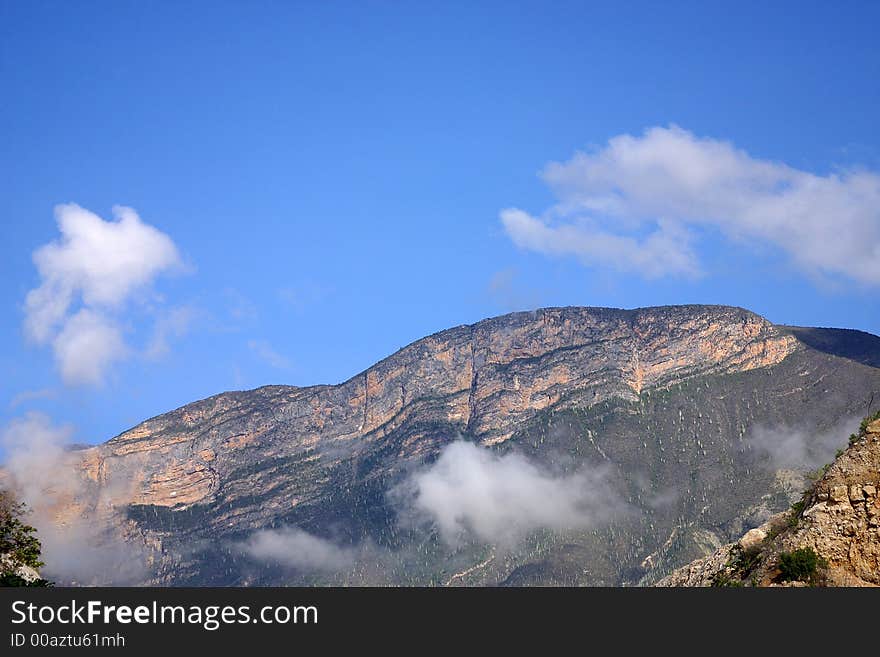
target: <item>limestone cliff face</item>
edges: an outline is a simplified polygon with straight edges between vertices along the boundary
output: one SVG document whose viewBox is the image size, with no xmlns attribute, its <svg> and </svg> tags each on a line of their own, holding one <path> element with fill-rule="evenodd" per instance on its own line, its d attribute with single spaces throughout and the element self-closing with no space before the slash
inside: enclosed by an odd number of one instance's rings
<svg viewBox="0 0 880 657">
<path fill-rule="evenodd" d="M 677 570 L 659 582 L 658 586 L 709 586 L 734 583 L 758 586 L 781 585 L 780 555 L 802 549 L 811 549 L 825 564 L 819 568 L 816 583 L 829 586 L 880 586 L 880 445 L 880 420 L 875 420 L 866 426 L 805 495 L 801 504 L 789 511 L 775 515 L 766 523 L 747 532 L 739 541 L 723 546 L 712 554 Z"/>
<path fill-rule="evenodd" d="M 807 500 L 808 506 L 801 514 L 795 531 L 785 538 L 783 548 L 810 546 L 829 563 L 826 575 L 828 583 L 843 585 L 880 585 L 880 463 L 880 419 L 869 424 L 863 436 L 835 462 Z"/>
<path fill-rule="evenodd" d="M 342 384 L 307 387 L 269 386 L 250 391 L 223 393 L 153 418 L 101 445 L 74 452 L 83 486 L 66 511 L 146 551 L 152 571 L 146 583 L 220 584 L 301 582 L 246 567 L 227 547 L 261 528 L 293 525 L 353 543 L 377 544 L 396 554 L 412 537 L 400 530 L 385 494 L 405 473 L 435 458 L 442 447 L 460 436 L 499 452 L 513 449 L 550 468 L 597 462 L 615 468 L 623 501 L 633 509 L 624 526 L 536 540 L 525 550 L 493 561 L 482 548 L 459 552 L 451 565 L 442 549 L 420 545 L 419 569 L 399 565 L 379 575 L 359 571 L 331 580 L 336 583 L 431 583 L 438 572 L 467 572 L 454 580 L 462 584 L 521 583 L 613 584 L 646 582 L 741 531 L 746 511 L 788 505 L 787 491 L 777 489 L 776 474 L 749 460 L 744 439 L 752 425 L 800 420 L 819 424 L 862 412 L 875 392 L 880 399 L 880 369 L 809 347 L 791 329 L 776 326 L 744 309 L 719 306 L 677 306 L 640 309 L 554 308 L 512 314 L 444 331 L 413 343 Z M 719 492 L 733 478 L 743 483 L 740 497 L 719 498 Z"/>
<path fill-rule="evenodd" d="M 681 306 L 628 311 L 585 308 L 557 308 L 510 315 L 438 333 L 410 345 L 342 385 L 301 388 L 272 386 L 241 393 L 225 393 L 152 419 L 99 446 L 82 452 L 85 476 L 104 490 L 106 504 L 175 507 L 214 500 L 226 477 L 243 459 L 267 461 L 292 453 L 313 454 L 303 458 L 319 458 L 320 452 L 349 449 L 353 444 L 377 441 L 407 422 L 439 421 L 477 438 L 486 446 L 509 440 L 515 429 L 542 409 L 563 406 L 570 392 L 591 390 L 594 403 L 614 397 L 636 401 L 642 391 L 706 374 L 744 371 L 776 364 L 797 348 L 797 341 L 755 314 L 737 308 Z M 417 433 L 404 446 L 404 458 L 417 457 L 432 446 Z"/>
</svg>

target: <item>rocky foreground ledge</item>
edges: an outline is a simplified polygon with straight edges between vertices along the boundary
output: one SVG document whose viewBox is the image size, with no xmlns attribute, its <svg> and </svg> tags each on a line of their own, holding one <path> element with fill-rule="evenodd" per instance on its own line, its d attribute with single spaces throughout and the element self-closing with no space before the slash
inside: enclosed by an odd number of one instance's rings
<svg viewBox="0 0 880 657">
<path fill-rule="evenodd" d="M 825 586 L 880 586 L 880 448 L 880 418 L 876 417 L 864 423 L 860 432 L 851 437 L 850 444 L 824 472 L 815 484 L 790 511 L 774 515 L 764 524 L 747 532 L 735 543 L 726 544 L 710 555 L 676 570 L 655 585 L 670 587 L 735 586 L 795 586 L 807 584 Z M 815 572 L 805 572 L 799 577 L 788 577 L 784 563 L 792 555 L 803 557 L 809 563 L 815 554 Z"/>
</svg>

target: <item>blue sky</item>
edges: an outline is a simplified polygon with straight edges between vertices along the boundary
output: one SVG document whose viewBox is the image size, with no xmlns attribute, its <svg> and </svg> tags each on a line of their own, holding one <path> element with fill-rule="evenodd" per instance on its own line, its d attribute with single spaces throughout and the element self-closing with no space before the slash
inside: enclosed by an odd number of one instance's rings
<svg viewBox="0 0 880 657">
<path fill-rule="evenodd" d="M 880 7 L 873 3 L 440 3 L 1 2 L 0 10 L 0 191 L 4 204 L 0 301 L 0 423 L 36 410 L 72 427 L 76 441 L 102 441 L 153 415 L 218 392 L 275 383 L 302 385 L 342 381 L 406 344 L 441 329 L 513 310 L 550 305 L 642 306 L 675 303 L 719 303 L 745 306 L 779 323 L 848 327 L 880 333 L 880 183 L 880 48 L 875 33 Z M 92 267 L 114 243 L 133 250 L 138 269 Z M 59 307 L 62 314 L 35 331 L 35 311 Z M 84 221 L 98 231 L 82 250 L 74 234 Z M 126 230 L 113 206 L 132 208 Z M 40 270 L 33 254 L 52 242 L 47 255 Z"/>
</svg>

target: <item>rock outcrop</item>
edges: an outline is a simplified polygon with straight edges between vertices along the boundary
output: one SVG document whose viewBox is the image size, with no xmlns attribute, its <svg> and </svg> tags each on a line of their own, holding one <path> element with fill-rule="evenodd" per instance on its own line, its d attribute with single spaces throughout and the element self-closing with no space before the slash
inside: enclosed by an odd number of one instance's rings
<svg viewBox="0 0 880 657">
<path fill-rule="evenodd" d="M 758 586 L 771 586 L 787 584 L 780 569 L 781 556 L 800 550 L 816 555 L 819 566 L 811 583 L 829 586 L 880 586 L 880 435 L 880 419 L 875 418 L 850 438 L 850 445 L 825 470 L 822 476 L 790 511 L 776 515 L 767 523 L 746 533 L 738 542 L 725 545 L 711 555 L 679 569 L 659 582 L 658 586 L 704 586 L 740 584 Z"/>
<path fill-rule="evenodd" d="M 20 563 L 16 563 L 8 554 L 0 554 L 0 572 L 5 573 L 9 573 L 21 578 L 25 582 L 29 584 L 40 581 L 41 576 L 38 570 L 29 566 Z"/>
</svg>

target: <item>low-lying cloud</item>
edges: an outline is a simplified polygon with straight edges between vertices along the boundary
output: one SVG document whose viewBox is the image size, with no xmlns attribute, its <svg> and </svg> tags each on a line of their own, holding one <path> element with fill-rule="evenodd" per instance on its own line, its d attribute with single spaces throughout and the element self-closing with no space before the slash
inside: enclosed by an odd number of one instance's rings
<svg viewBox="0 0 880 657">
<path fill-rule="evenodd" d="M 755 427 L 748 436 L 746 443 L 757 461 L 772 470 L 789 469 L 812 469 L 833 461 L 837 450 L 847 446 L 847 437 L 858 429 L 860 418 L 856 416 L 846 418 L 829 430 L 820 430 L 803 427 L 775 426 L 771 427 L 763 426 Z"/>
<path fill-rule="evenodd" d="M 543 469 L 517 453 L 502 455 L 463 441 L 456 441 L 446 446 L 432 465 L 412 475 L 391 493 L 392 500 L 399 506 L 404 521 L 420 523 L 427 521 L 435 525 L 446 542 L 454 545 L 468 537 L 499 545 L 511 546 L 532 531 L 543 528 L 560 531 L 586 529 L 608 521 L 622 510 L 623 505 L 614 494 L 607 469 L 582 469 L 570 474 L 556 475 Z"/>
<path fill-rule="evenodd" d="M 73 428 L 54 425 L 45 414 L 30 413 L 23 417 L 12 421 L 0 433 L 0 452 L 5 454 L 0 485 L 10 488 L 29 508 L 28 523 L 34 525 L 42 545 L 43 577 L 63 583 L 75 583 L 83 585 L 119 585 L 140 582 L 146 572 L 145 555 L 140 548 L 115 538 L 107 525 L 97 520 L 93 511 L 77 506 L 86 497 L 85 482 L 80 478 L 77 467 L 79 460 L 77 452 L 69 449 Z"/>
<path fill-rule="evenodd" d="M 50 344 L 63 380 L 69 384 L 100 384 L 110 366 L 129 355 L 117 312 L 134 294 L 147 288 L 158 275 L 182 265 L 180 255 L 171 238 L 154 227 L 144 223 L 133 209 L 119 206 L 113 208 L 114 221 L 107 221 L 74 203 L 55 207 L 55 214 L 61 238 L 44 245 L 33 252 L 33 260 L 40 276 L 40 285 L 28 293 L 25 302 L 24 334 L 35 344 Z"/>
<path fill-rule="evenodd" d="M 336 571 L 347 568 L 354 564 L 357 554 L 357 549 L 341 547 L 330 540 L 321 538 L 295 527 L 287 527 L 279 529 L 269 529 L 257 531 L 240 546 L 243 551 L 255 559 L 307 571 Z"/>
<path fill-rule="evenodd" d="M 699 137 L 675 126 L 648 128 L 641 137 L 624 134 L 611 138 L 603 149 L 576 153 L 569 161 L 548 164 L 541 175 L 560 201 L 538 217 L 515 207 L 502 210 L 499 217 L 507 234 L 518 247 L 552 256 L 576 256 L 588 265 L 638 273 L 647 278 L 700 275 L 703 269 L 697 251 L 699 229 L 710 229 L 732 242 L 753 242 L 778 248 L 798 267 L 813 276 L 840 275 L 863 284 L 880 285 L 880 173 L 860 169 L 820 175 L 781 163 L 753 158 L 727 141 Z"/>
</svg>

